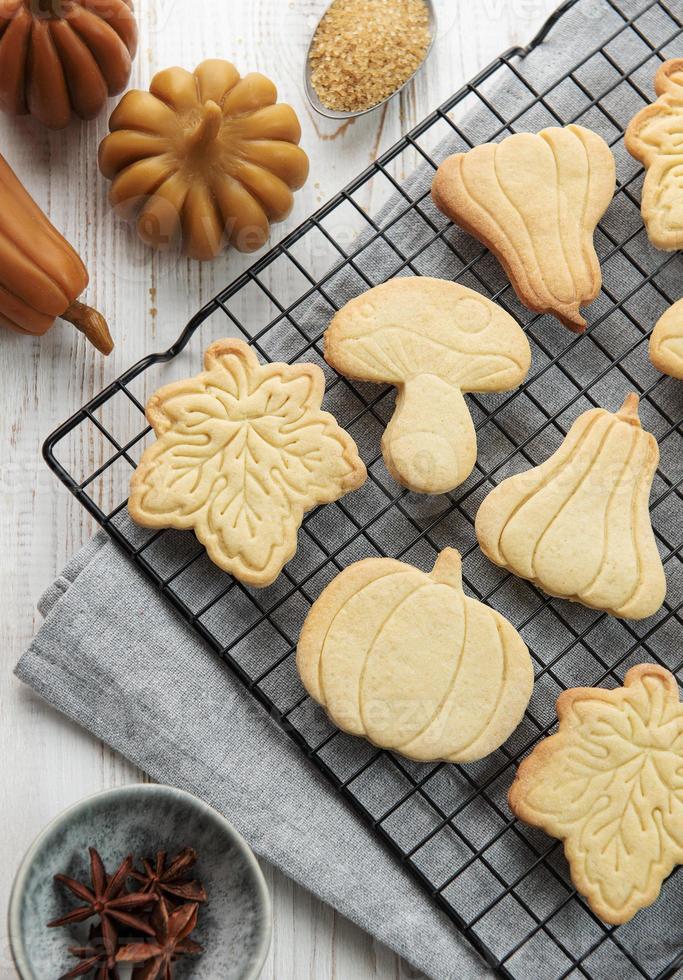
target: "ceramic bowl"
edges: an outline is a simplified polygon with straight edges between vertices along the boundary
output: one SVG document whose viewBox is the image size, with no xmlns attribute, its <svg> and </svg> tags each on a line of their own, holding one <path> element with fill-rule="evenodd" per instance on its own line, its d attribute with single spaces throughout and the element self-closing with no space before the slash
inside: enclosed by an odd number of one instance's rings
<svg viewBox="0 0 683 980">
<path fill-rule="evenodd" d="M 54 883 L 53 876 L 60 872 L 88 883 L 89 874 L 88 846 L 95 846 L 111 874 L 129 853 L 145 857 L 163 849 L 173 854 L 190 845 L 200 854 L 195 873 L 208 891 L 209 902 L 202 907 L 195 937 L 205 949 L 204 956 L 179 959 L 176 972 L 177 978 L 216 980 L 257 980 L 270 946 L 272 919 L 270 897 L 260 867 L 244 839 L 211 807 L 186 792 L 171 787 L 145 784 L 121 787 L 84 800 L 58 816 L 40 835 L 23 860 L 15 881 L 9 905 L 9 934 L 16 968 L 22 980 L 44 980 L 61 976 L 76 964 L 66 947 L 87 941 L 90 924 L 48 930 L 45 923 L 67 913 L 74 905 L 67 891 Z"/>
</svg>

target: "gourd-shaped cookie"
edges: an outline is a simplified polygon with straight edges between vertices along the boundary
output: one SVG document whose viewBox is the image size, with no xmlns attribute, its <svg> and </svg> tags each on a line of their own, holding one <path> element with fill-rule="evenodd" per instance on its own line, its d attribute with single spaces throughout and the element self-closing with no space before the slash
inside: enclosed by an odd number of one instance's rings
<svg viewBox="0 0 683 980">
<path fill-rule="evenodd" d="M 398 388 L 396 411 L 382 438 L 382 449 L 388 470 L 399 483 L 417 492 L 435 494 L 450 491 L 466 480 L 476 463 L 477 448 L 476 433 L 462 392 L 506 391 L 522 383 L 532 362 L 529 343 L 516 321 L 492 301 L 456 283 L 424 277 L 394 278 L 350 301 L 334 318 L 325 335 L 325 358 L 335 369 L 351 379 L 390 383 Z"/>
<path fill-rule="evenodd" d="M 683 300 L 679 300 L 668 309 L 658 321 L 650 338 L 649 355 L 654 366 L 662 372 L 674 378 L 683 380 Z"/>
<path fill-rule="evenodd" d="M 615 194 L 616 178 L 614 157 L 602 137 L 580 126 L 573 125 L 563 128 L 548 128 L 536 135 L 525 133 L 512 135 L 497 144 L 489 143 L 445 159 L 435 177 L 432 191 L 435 204 L 448 217 L 487 246 L 501 262 L 521 302 L 534 312 L 553 314 L 574 332 L 583 332 L 586 324 L 579 308 L 593 302 L 601 289 L 602 275 L 593 243 L 593 233 Z"/>
<path fill-rule="evenodd" d="M 297 549 L 297 533 L 305 511 L 335 500 L 364 483 L 367 474 L 354 442 L 329 413 L 320 410 L 325 385 L 323 372 L 314 364 L 260 363 L 251 348 L 240 339 L 223 339 L 211 345 L 205 353 L 205 373 L 161 388 L 149 401 L 145 412 L 158 440 L 146 449 L 132 479 L 129 510 L 136 523 L 153 528 L 193 529 L 214 563 L 247 584 L 262 587 L 272 583 Z"/>
<path fill-rule="evenodd" d="M 655 78 L 656 102 L 640 111 L 629 124 L 625 136 L 625 145 L 629 152 L 647 168 L 642 196 L 642 215 L 651 241 L 659 250 L 674 251 L 683 248 L 683 59 L 672 59 L 661 65 Z"/>
<path fill-rule="evenodd" d="M 561 694 L 556 707 L 560 723 L 558 733 L 542 741 L 522 763 L 509 793 L 510 808 L 524 821 L 562 840 L 576 889 L 587 898 L 594 912 L 607 923 L 618 924 L 629 921 L 639 909 L 651 905 L 658 897 L 662 883 L 677 864 L 683 863 L 683 709 L 675 676 L 660 666 L 641 664 L 628 671 L 624 686 L 614 690 L 574 688 Z"/>
<path fill-rule="evenodd" d="M 334 579 L 314 604 L 304 624 L 297 651 L 297 666 L 307 692 L 325 708 L 333 722 L 345 731 L 419 761 L 444 760 L 458 763 L 477 760 L 499 748 L 519 723 L 532 693 L 533 673 L 529 652 L 518 633 L 499 613 L 463 593 L 460 554 L 452 548 L 442 551 L 430 575 L 393 559 L 369 559 L 353 564 Z"/>
<path fill-rule="evenodd" d="M 616 415 L 602 409 L 588 410 L 576 420 L 560 448 L 542 465 L 503 481 L 482 503 L 474 525 L 481 548 L 491 561 L 540 586 L 547 593 L 630 619 L 641 619 L 656 613 L 665 599 L 666 581 L 649 516 L 649 493 L 660 455 L 655 438 L 642 430 L 638 415 L 638 396 L 630 394 Z"/>
</svg>

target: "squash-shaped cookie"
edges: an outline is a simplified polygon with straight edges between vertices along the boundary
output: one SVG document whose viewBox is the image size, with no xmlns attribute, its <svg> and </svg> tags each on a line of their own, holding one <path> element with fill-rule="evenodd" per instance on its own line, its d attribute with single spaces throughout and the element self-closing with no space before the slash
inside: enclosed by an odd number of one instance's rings
<svg viewBox="0 0 683 980">
<path fill-rule="evenodd" d="M 615 194 L 616 178 L 614 157 L 603 139 L 584 127 L 573 125 L 563 128 L 548 128 L 536 135 L 525 133 L 512 135 L 497 144 L 489 143 L 450 157 L 442 163 L 434 179 L 432 193 L 436 205 L 448 217 L 487 246 L 501 262 L 521 302 L 534 312 L 553 314 L 574 332 L 583 332 L 587 324 L 579 309 L 593 302 L 601 289 L 602 275 L 593 243 L 593 233 Z"/>
<path fill-rule="evenodd" d="M 650 338 L 649 355 L 653 364 L 659 371 L 672 377 L 683 380 L 683 300 L 680 300 L 669 308 L 662 316 L 657 323 Z"/>
<path fill-rule="evenodd" d="M 334 318 L 325 335 L 325 357 L 331 366 L 351 379 L 394 384 L 398 389 L 396 411 L 382 438 L 382 451 L 389 472 L 398 482 L 416 492 L 435 494 L 452 490 L 468 478 L 477 459 L 476 433 L 462 393 L 512 390 L 524 380 L 532 361 L 528 340 L 516 321 L 492 301 L 456 283 L 424 277 L 396 278 L 372 289 L 347 303 Z"/>
<path fill-rule="evenodd" d="M 641 210 L 650 240 L 657 248 L 667 251 L 675 251 L 683 248 L 683 59 L 673 59 L 661 64 L 655 79 L 656 102 L 640 111 L 629 124 L 625 136 L 625 145 L 629 152 L 647 168 L 643 190 Z"/>
<path fill-rule="evenodd" d="M 499 613 L 463 593 L 460 554 L 452 548 L 442 551 L 430 575 L 392 559 L 367 559 L 350 566 L 334 579 L 313 605 L 304 624 L 297 651 L 297 666 L 307 692 L 325 708 L 333 722 L 345 731 L 419 761 L 473 762 L 496 750 L 516 728 L 529 701 L 533 685 L 533 671 L 528 650 L 516 630 Z"/>
<path fill-rule="evenodd" d="M 648 506 L 650 487 L 660 458 L 656 438 L 642 430 L 638 415 L 638 396 L 630 394 L 616 415 L 600 408 L 587 411 L 576 420 L 560 448 L 542 465 L 503 481 L 482 503 L 474 525 L 481 548 L 490 560 L 522 578 L 531 580 L 547 593 L 630 619 L 642 619 L 655 613 L 665 600 L 666 580 L 651 524 Z"/>
<path fill-rule="evenodd" d="M 641 664 L 628 671 L 624 686 L 614 690 L 574 688 L 561 694 L 556 705 L 560 723 L 558 733 L 542 741 L 521 764 L 509 794 L 510 808 L 524 821 L 563 841 L 575 888 L 586 897 L 595 913 L 607 923 L 618 924 L 629 921 L 639 909 L 651 905 L 658 897 L 662 883 L 677 864 L 683 863 L 683 709 L 675 676 L 660 666 Z"/>
<path fill-rule="evenodd" d="M 225 339 L 212 344 L 205 353 L 205 373 L 160 389 L 148 402 L 146 413 L 158 440 L 146 450 L 132 479 L 129 510 L 136 523 L 153 528 L 193 529 L 214 563 L 247 584 L 259 587 L 270 585 L 296 551 L 297 534 L 305 510 L 335 500 L 364 483 L 367 474 L 354 442 L 329 413 L 319 410 L 324 392 L 324 374 L 315 364 L 260 364 L 252 349 L 241 340 Z"/>
</svg>

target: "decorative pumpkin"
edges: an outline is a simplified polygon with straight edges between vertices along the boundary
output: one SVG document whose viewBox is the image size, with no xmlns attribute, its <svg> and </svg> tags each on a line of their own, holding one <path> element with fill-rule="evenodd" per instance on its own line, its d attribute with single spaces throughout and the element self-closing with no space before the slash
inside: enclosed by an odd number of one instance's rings
<svg viewBox="0 0 683 980">
<path fill-rule="evenodd" d="M 305 621 L 297 651 L 297 666 L 305 688 L 341 729 L 415 760 L 463 762 L 479 760 L 497 749 L 516 728 L 530 700 L 533 686 L 533 671 L 528 650 L 516 630 L 499 613 L 463 593 L 460 553 L 450 547 L 441 553 L 430 575 L 393 559 L 368 559 L 351 565 L 334 579 L 313 605 Z"/>
<path fill-rule="evenodd" d="M 102 314 L 76 301 L 88 284 L 88 273 L 76 252 L 57 231 L 27 192 L 5 160 L 0 155 L 0 324 L 23 333 L 42 335 L 51 327 L 57 317 L 67 320 L 77 327 L 97 349 L 107 355 L 113 348 L 113 342 Z"/>
<path fill-rule="evenodd" d="M 113 181 L 109 200 L 123 217 L 137 221 L 137 231 L 144 242 L 157 249 L 167 248 L 182 238 L 184 253 L 198 260 L 214 259 L 227 243 L 246 253 L 260 248 L 269 238 L 270 223 L 285 219 L 293 207 L 293 191 L 304 185 L 310 168 L 306 154 L 298 146 L 302 130 L 292 107 L 278 103 L 276 86 L 261 74 L 250 74 L 242 78 L 236 68 L 227 61 L 207 60 L 193 74 L 181 68 L 170 68 L 155 75 L 148 92 L 128 91 L 110 119 L 111 134 L 101 143 L 99 161 L 103 175 Z"/>
<path fill-rule="evenodd" d="M 642 619 L 655 613 L 665 600 L 666 580 L 650 520 L 648 505 L 650 489 L 660 455 L 655 437 L 641 429 L 637 395 L 630 394 L 617 414 L 598 408 L 584 413 L 575 421 L 561 447 L 542 465 L 503 481 L 483 502 L 476 517 L 476 533 L 482 550 L 495 563 L 541 587 L 545 592 L 629 619 Z"/>
<path fill-rule="evenodd" d="M 659 371 L 672 377 L 683 380 L 683 299 L 672 305 L 662 316 L 657 323 L 650 338 L 649 355 L 653 364 Z"/>
<path fill-rule="evenodd" d="M 655 78 L 656 101 L 642 109 L 630 122 L 625 135 L 625 146 L 632 156 L 642 163 L 647 170 L 642 195 L 642 215 L 651 242 L 658 248 L 665 251 L 676 251 L 683 248 L 683 58 L 669 60 L 660 65 Z"/>
<path fill-rule="evenodd" d="M 395 278 L 350 301 L 334 318 L 325 335 L 325 359 L 338 371 L 351 379 L 394 384 L 398 389 L 397 409 L 382 438 L 382 449 L 388 470 L 397 481 L 415 492 L 440 493 L 454 489 L 468 477 L 476 463 L 477 447 L 476 432 L 462 392 L 506 391 L 521 383 L 530 368 L 531 356 L 528 340 L 516 321 L 494 302 L 460 284 L 424 277 Z"/>
<path fill-rule="evenodd" d="M 602 275 L 593 242 L 594 230 L 614 196 L 616 181 L 615 161 L 609 146 L 600 136 L 580 126 L 572 125 L 565 128 L 551 127 L 536 134 L 518 133 L 496 144 L 488 143 L 445 159 L 434 178 L 432 192 L 435 203 L 444 214 L 487 246 L 502 264 L 521 302 L 534 312 L 552 314 L 573 331 L 583 332 L 587 324 L 579 308 L 593 302 L 601 289 Z"/>
<path fill-rule="evenodd" d="M 137 47 L 137 26 L 132 10 L 132 0 L 0 0 L 0 109 L 14 115 L 31 114 L 48 127 L 58 129 L 66 127 L 70 120 L 72 112 L 84 119 L 92 119 L 100 113 L 108 97 L 120 93 L 127 85 Z"/>
</svg>

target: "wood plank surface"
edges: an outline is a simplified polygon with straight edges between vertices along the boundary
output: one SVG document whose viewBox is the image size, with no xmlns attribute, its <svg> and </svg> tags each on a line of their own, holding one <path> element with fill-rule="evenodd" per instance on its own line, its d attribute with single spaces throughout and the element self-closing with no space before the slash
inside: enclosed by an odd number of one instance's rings
<svg viewBox="0 0 683 980">
<path fill-rule="evenodd" d="M 58 424 L 142 355 L 169 346 L 191 314 L 248 266 L 251 259 L 230 254 L 209 265 L 153 255 L 113 213 L 107 203 L 107 184 L 97 169 L 97 145 L 107 130 L 107 111 L 97 120 L 51 134 L 30 119 L 0 117 L 0 150 L 54 223 L 79 250 L 91 273 L 88 301 L 106 313 L 118 346 L 109 359 L 102 359 L 69 325 L 60 323 L 40 341 L 4 333 L 0 337 L 0 594 L 3 612 L 0 618 L 0 827 L 0 980 L 14 976 L 6 932 L 6 908 L 15 868 L 34 836 L 57 812 L 89 793 L 143 778 L 133 767 L 30 694 L 12 677 L 13 666 L 41 623 L 35 602 L 63 565 L 93 532 L 92 521 L 45 467 L 40 454 L 41 441 Z M 282 97 L 299 111 L 313 172 L 306 188 L 298 194 L 293 216 L 275 230 L 274 241 L 282 237 L 503 49 L 529 40 L 557 2 L 550 0 L 437 0 L 440 33 L 430 63 L 398 100 L 352 124 L 338 125 L 315 116 L 306 104 L 302 86 L 304 60 L 309 36 L 326 4 L 322 0 L 136 0 L 142 40 L 131 84 L 145 88 L 156 70 L 175 64 L 191 69 L 207 57 L 226 57 L 245 70 L 261 70 L 276 80 Z M 264 975 L 265 980 L 345 980 L 416 977 L 414 971 L 383 947 L 271 868 L 265 868 L 274 899 L 274 940 Z M 77 467 L 98 456 L 98 447 L 83 439 L 68 462 Z"/>
</svg>

